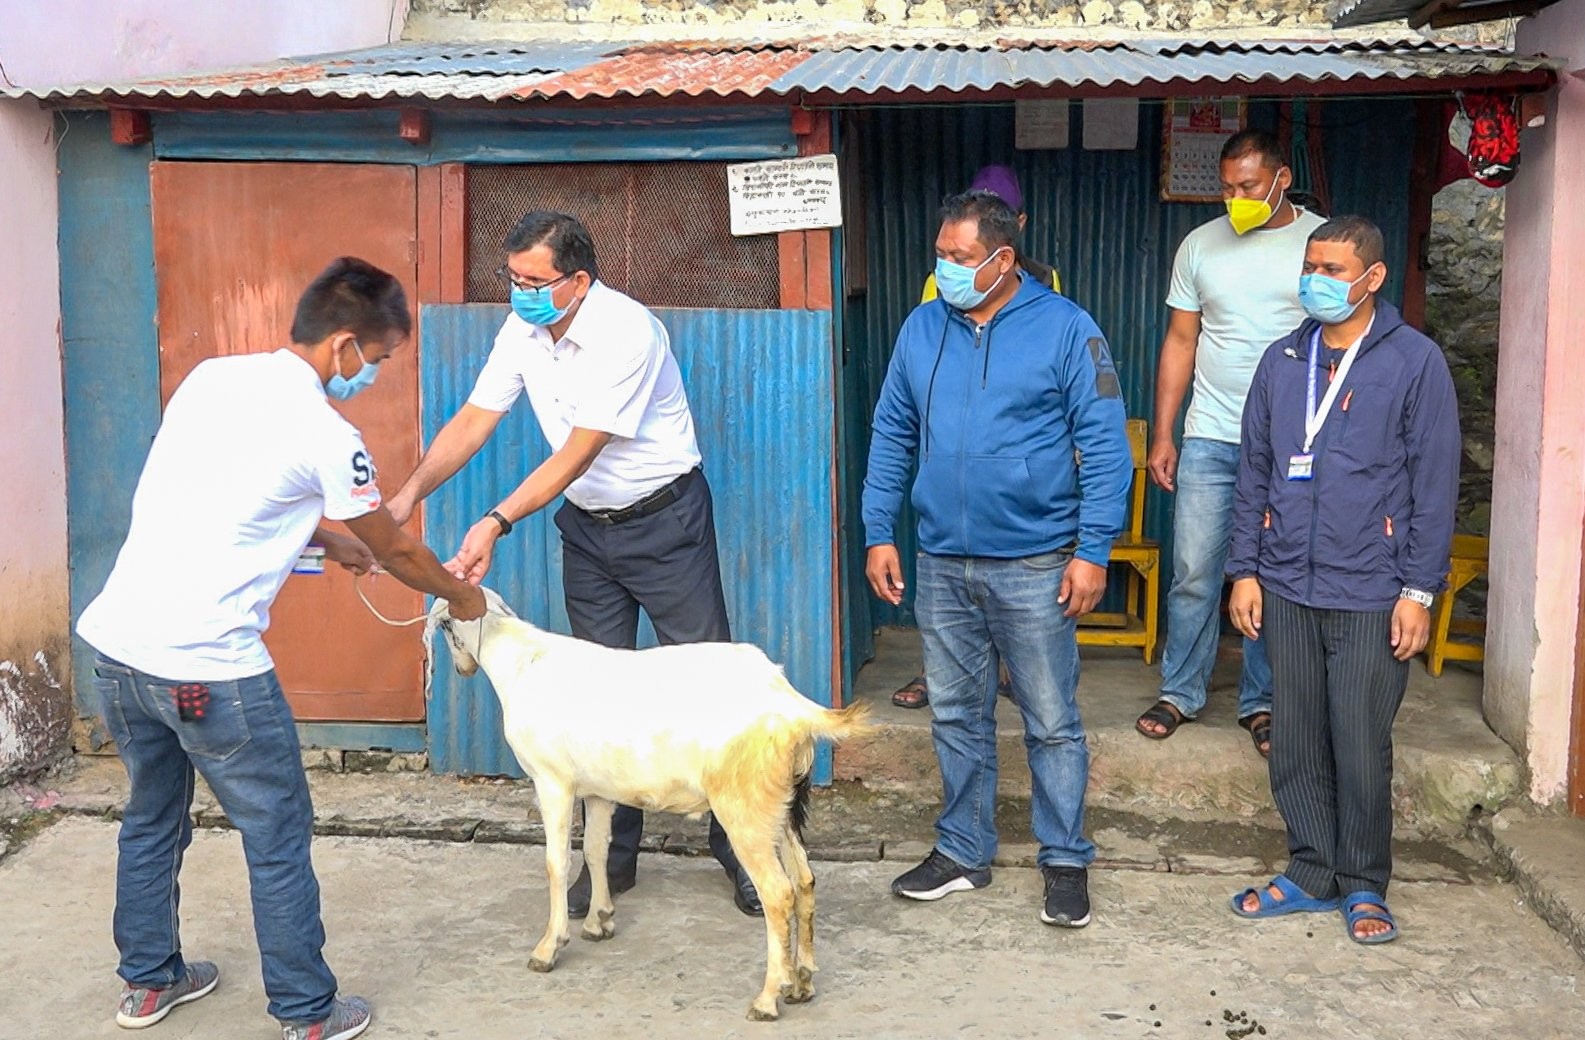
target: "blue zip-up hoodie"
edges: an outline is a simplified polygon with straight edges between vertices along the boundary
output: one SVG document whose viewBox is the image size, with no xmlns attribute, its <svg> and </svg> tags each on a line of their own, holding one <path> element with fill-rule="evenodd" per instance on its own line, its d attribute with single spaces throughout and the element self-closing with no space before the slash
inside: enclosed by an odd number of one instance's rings
<svg viewBox="0 0 1585 1040">
<path fill-rule="evenodd" d="M 867 546 L 895 543 L 895 526 L 914 463 L 919 462 L 911 500 L 919 516 L 919 545 L 932 555 L 1020 558 L 1071 547 L 1080 558 L 1104 567 L 1125 519 L 1132 464 L 1120 387 L 1104 338 L 1092 318 L 1073 302 L 1023 276 L 1017 293 L 981 328 L 939 299 L 919 306 L 908 316 L 899 335 L 876 409 L 862 507 Z"/>
<path fill-rule="evenodd" d="M 1374 611 L 1393 609 L 1404 585 L 1432 593 L 1444 589 L 1458 495 L 1461 442 L 1454 386 L 1443 353 L 1434 342 L 1404 322 L 1395 306 L 1377 299 L 1374 322 L 1313 446 L 1313 480 L 1287 480 L 1289 457 L 1302 452 L 1308 392 L 1309 350 L 1319 325 L 1311 319 L 1267 350 L 1258 366 L 1244 409 L 1232 542 L 1226 572 L 1232 579 L 1257 576 L 1263 587 L 1291 601 L 1319 609 Z M 1325 347 L 1322 343 L 1316 389 L 1318 407 L 1327 386 Z"/>
</svg>

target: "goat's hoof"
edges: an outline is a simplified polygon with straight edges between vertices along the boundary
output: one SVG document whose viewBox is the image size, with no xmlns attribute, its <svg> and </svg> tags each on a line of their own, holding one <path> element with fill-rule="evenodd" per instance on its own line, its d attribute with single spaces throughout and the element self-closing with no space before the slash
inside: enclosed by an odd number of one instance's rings
<svg viewBox="0 0 1585 1040">
<path fill-rule="evenodd" d="M 581 937 L 587 941 L 596 942 L 607 940 L 614 936 L 614 923 L 608 921 L 596 922 L 592 919 L 586 923 L 581 931 Z"/>
<path fill-rule="evenodd" d="M 766 1022 L 779 1020 L 779 1011 L 773 1001 L 768 1011 L 756 1004 L 751 1005 L 747 1017 L 749 1021 Z"/>
<path fill-rule="evenodd" d="M 554 961 L 545 959 L 536 956 L 529 959 L 528 966 L 531 971 L 539 973 L 548 973 L 552 971 L 554 967 Z"/>
<path fill-rule="evenodd" d="M 808 1002 L 814 998 L 814 989 L 811 970 L 805 968 L 799 968 L 797 972 L 797 981 L 793 983 L 782 987 L 782 994 L 788 1003 L 798 1004 Z"/>
</svg>

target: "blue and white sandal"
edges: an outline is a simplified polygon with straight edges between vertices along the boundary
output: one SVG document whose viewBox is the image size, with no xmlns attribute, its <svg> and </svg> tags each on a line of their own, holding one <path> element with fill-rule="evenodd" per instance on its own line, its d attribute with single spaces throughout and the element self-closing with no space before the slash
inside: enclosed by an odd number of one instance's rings
<svg viewBox="0 0 1585 1040">
<path fill-rule="evenodd" d="M 1384 896 L 1373 892 L 1361 890 L 1348 895 L 1342 902 L 1342 910 L 1349 938 L 1358 943 L 1370 945 L 1387 943 L 1397 938 L 1398 930 L 1394 919 L 1387 907 Z M 1359 923 L 1373 921 L 1385 923 L 1389 927 L 1386 931 L 1361 937 L 1355 930 Z M 1373 910 L 1359 909 L 1363 906 L 1372 906 L 1378 908 Z"/>
<path fill-rule="evenodd" d="M 1254 919 L 1275 917 L 1295 913 L 1310 913 L 1329 912 L 1339 909 L 1338 899 L 1319 899 L 1311 897 L 1283 874 L 1279 874 L 1266 886 L 1246 889 L 1231 898 L 1230 905 L 1234 913 L 1241 917 Z M 1259 904 L 1257 909 L 1250 911 L 1244 908 L 1244 901 L 1251 895 L 1256 895 Z M 1274 898 L 1270 891 L 1274 887 L 1281 895 L 1281 899 Z"/>
</svg>

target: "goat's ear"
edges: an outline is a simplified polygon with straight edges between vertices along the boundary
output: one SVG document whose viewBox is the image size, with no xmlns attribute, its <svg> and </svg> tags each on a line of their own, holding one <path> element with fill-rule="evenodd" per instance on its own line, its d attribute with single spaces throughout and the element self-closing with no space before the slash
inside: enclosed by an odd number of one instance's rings
<svg viewBox="0 0 1585 1040">
<path fill-rule="evenodd" d="M 494 590 L 488 587 L 481 586 L 481 590 L 486 599 L 488 611 L 516 619 L 517 616 L 501 595 Z"/>
</svg>

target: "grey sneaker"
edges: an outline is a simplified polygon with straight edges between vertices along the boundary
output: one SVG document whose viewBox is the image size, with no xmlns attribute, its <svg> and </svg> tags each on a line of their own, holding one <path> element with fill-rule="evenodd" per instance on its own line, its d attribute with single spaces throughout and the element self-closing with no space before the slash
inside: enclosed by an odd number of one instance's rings
<svg viewBox="0 0 1585 1040">
<path fill-rule="evenodd" d="M 357 997 L 336 998 L 331 1014 L 323 1021 L 311 1024 L 282 1025 L 282 1040 L 348 1040 L 361 1034 L 371 1022 L 371 1011 L 366 1001 Z"/>
<path fill-rule="evenodd" d="M 219 974 L 217 966 L 210 962 L 187 962 L 184 977 L 171 986 L 161 989 L 128 986 L 121 995 L 116 1016 L 116 1023 L 123 1028 L 138 1029 L 154 1025 L 164 1019 L 176 1006 L 198 1000 L 214 990 L 218 984 Z"/>
</svg>

